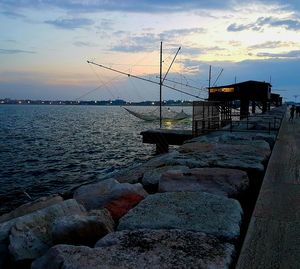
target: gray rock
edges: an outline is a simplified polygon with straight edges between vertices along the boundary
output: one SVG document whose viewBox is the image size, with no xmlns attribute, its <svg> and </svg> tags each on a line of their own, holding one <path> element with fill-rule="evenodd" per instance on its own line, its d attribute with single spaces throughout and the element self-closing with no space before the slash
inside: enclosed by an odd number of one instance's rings
<svg viewBox="0 0 300 269">
<path fill-rule="evenodd" d="M 0 216 L 0 223 L 5 222 L 11 219 L 19 217 L 25 215 L 52 205 L 63 201 L 62 197 L 58 195 L 51 195 L 53 196 L 43 197 L 38 199 L 34 201 L 22 205 L 9 213 Z"/>
<path fill-rule="evenodd" d="M 158 191 L 161 192 L 188 191 L 201 191 L 208 192 L 213 194 L 226 196 L 231 197 L 235 197 L 239 195 L 249 188 L 249 180 L 246 172 L 239 170 L 234 169 L 214 168 L 195 168 L 193 169 L 187 169 L 183 171 L 170 170 L 162 174 L 161 178 L 160 178 Z"/>
<path fill-rule="evenodd" d="M 167 193 L 158 193 L 153 195 L 149 195 L 134 208 L 129 211 L 125 216 L 120 219 L 117 230 L 157 229 L 180 229 L 203 232 L 209 234 L 217 236 L 221 236 L 228 239 L 238 239 L 240 232 L 240 226 L 243 212 L 238 201 L 224 197 L 202 192 L 169 192 Z"/>
<path fill-rule="evenodd" d="M 236 169 L 242 170 L 247 172 L 250 179 L 257 177 L 252 175 L 260 174 L 260 178 L 264 172 L 264 164 L 266 164 L 269 157 L 271 153 L 270 149 L 262 148 L 257 148 L 250 145 L 238 145 L 218 143 L 207 143 L 197 142 L 185 144 L 178 149 L 185 157 L 207 163 L 207 165 L 197 166 L 200 167 L 218 167 Z"/>
<path fill-rule="evenodd" d="M 147 168 L 142 164 L 134 164 L 126 168 L 124 168 L 119 171 L 115 171 L 111 173 L 110 173 L 102 178 L 104 180 L 113 178 L 117 180 L 118 182 L 123 183 L 128 183 L 132 184 L 139 183 L 141 179 L 143 176 L 144 172 Z"/>
<path fill-rule="evenodd" d="M 174 165 L 176 166 L 164 166 L 156 168 L 150 170 L 145 172 L 142 179 L 142 185 L 143 185 L 145 189 L 156 187 L 157 188 L 158 183 L 160 179 L 161 175 L 169 170 L 183 171 L 189 168 L 186 166 L 178 166 Z"/>
<path fill-rule="evenodd" d="M 105 209 L 101 210 L 97 210 L 97 212 L 90 213 L 90 215 L 75 215 L 67 216 L 57 219 L 54 223 L 52 229 L 52 238 L 54 244 L 62 244 L 83 245 L 92 246 L 101 238 L 107 234 L 114 231 L 114 222 L 108 211 Z"/>
<path fill-rule="evenodd" d="M 134 193 L 140 195 L 144 197 L 147 196 L 147 192 L 145 191 L 140 183 L 134 184 L 124 183 L 120 183 L 114 179 L 107 179 L 98 183 L 86 185 L 79 188 L 74 192 L 74 198 L 80 203 L 85 206 L 86 210 L 96 209 L 100 209 L 104 207 L 108 203 L 126 194 Z"/>
<path fill-rule="evenodd" d="M 239 155 L 243 156 L 245 159 L 253 157 L 256 157 L 259 162 L 263 163 L 267 161 L 271 153 L 269 146 L 256 146 L 252 143 L 246 144 L 234 144 L 216 143 L 212 143 L 194 142 L 196 143 L 191 143 L 183 145 L 179 148 L 179 152 L 184 153 L 190 154 L 197 153 L 205 153 L 208 155 L 215 154 L 216 156 L 220 156 L 234 158 Z"/>
<path fill-rule="evenodd" d="M 126 231 L 110 234 L 98 242 L 95 248 L 80 247 L 61 245 L 56 246 L 50 249 L 47 254 L 33 263 L 32 269 L 57 269 L 62 268 L 66 269 L 89 268 L 93 269 L 98 268 L 142 268 L 149 269 L 172 268 L 229 268 L 232 263 L 235 252 L 234 246 L 215 237 L 206 235 L 202 233 L 178 230 L 139 230 L 137 231 Z"/>
<path fill-rule="evenodd" d="M 255 132 L 231 132 L 233 133 L 226 131 L 216 131 L 214 132 L 196 137 L 191 140 L 186 141 L 185 143 L 200 142 L 219 142 L 232 143 L 236 142 L 239 143 L 243 142 L 247 143 L 247 141 L 264 141 L 268 143 L 270 147 L 273 147 L 276 138 L 276 134 L 271 134 Z"/>
<path fill-rule="evenodd" d="M 53 244 L 51 232 L 54 221 L 64 216 L 85 214 L 84 208 L 73 199 L 71 199 L 51 206 L 13 220 L 15 221 L 11 229 L 9 239 L 10 241 L 9 250 L 15 261 L 18 261 L 34 259 L 44 254 Z"/>
</svg>

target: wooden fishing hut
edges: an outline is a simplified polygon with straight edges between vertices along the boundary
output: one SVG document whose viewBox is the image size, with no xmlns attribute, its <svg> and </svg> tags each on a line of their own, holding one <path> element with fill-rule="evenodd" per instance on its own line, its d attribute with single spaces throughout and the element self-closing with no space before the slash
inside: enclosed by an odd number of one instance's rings
<svg viewBox="0 0 300 269">
<path fill-rule="evenodd" d="M 263 114 L 269 110 L 270 110 L 271 96 L 271 87 L 272 87 L 270 83 L 255 81 L 247 81 L 228 85 L 209 87 L 208 90 L 209 94 L 208 101 L 228 102 L 239 101 L 240 103 L 240 118 L 242 119 L 248 116 L 250 103 L 252 107 L 252 113 L 255 113 L 256 109 L 256 106 L 260 106 Z"/>
</svg>

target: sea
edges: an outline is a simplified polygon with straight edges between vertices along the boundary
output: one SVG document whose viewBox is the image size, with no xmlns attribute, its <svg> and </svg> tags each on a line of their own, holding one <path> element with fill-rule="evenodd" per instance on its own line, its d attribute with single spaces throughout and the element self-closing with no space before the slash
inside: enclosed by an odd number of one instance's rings
<svg viewBox="0 0 300 269">
<path fill-rule="evenodd" d="M 22 204 L 41 197 L 57 193 L 62 193 L 82 184 L 97 182 L 108 174 L 136 163 L 143 163 L 155 154 L 155 146 L 142 143 L 141 131 L 158 128 L 159 122 L 146 122 L 131 115 L 121 107 L 115 106 L 87 106 L 79 105 L 75 106 L 59 105 L 0 105 L 0 215 L 10 211 Z M 168 123 L 164 128 L 191 129 L 191 120 L 186 120 L 176 124 Z M 130 107 L 138 111 L 150 111 L 154 107 Z M 183 111 L 192 114 L 192 107 L 185 107 Z M 171 107 L 175 110 L 181 111 L 181 107 Z"/>
</svg>

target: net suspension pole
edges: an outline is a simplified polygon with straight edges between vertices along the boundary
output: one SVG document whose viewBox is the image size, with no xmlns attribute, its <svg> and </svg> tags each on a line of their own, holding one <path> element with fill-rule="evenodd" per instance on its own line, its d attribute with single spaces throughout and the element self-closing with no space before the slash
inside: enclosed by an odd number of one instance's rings
<svg viewBox="0 0 300 269">
<path fill-rule="evenodd" d="M 160 105 L 160 128 L 162 128 L 162 42 L 161 40 L 160 49 L 160 84 L 159 82 L 160 86 L 160 103 L 159 101 Z"/>
</svg>

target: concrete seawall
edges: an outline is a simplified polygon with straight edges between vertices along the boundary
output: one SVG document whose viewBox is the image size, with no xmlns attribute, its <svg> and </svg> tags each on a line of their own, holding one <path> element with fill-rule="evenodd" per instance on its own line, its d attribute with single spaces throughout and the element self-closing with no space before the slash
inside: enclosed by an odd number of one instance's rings
<svg viewBox="0 0 300 269">
<path fill-rule="evenodd" d="M 85 268 L 230 268 L 235 267 L 254 207 L 277 136 L 277 131 L 268 132 L 269 118 L 259 118 L 247 131 L 237 128 L 232 133 L 227 130 L 218 131 L 192 139 L 172 152 L 155 157 L 145 163 L 135 165 L 117 173 L 112 174 L 100 182 L 79 187 L 70 195 L 70 199 L 64 199 L 59 195 L 45 198 L 28 204 L 0 217 L 0 268 Z M 281 118 L 285 114 L 286 107 L 280 107 L 269 112 L 268 116 Z"/>
</svg>

